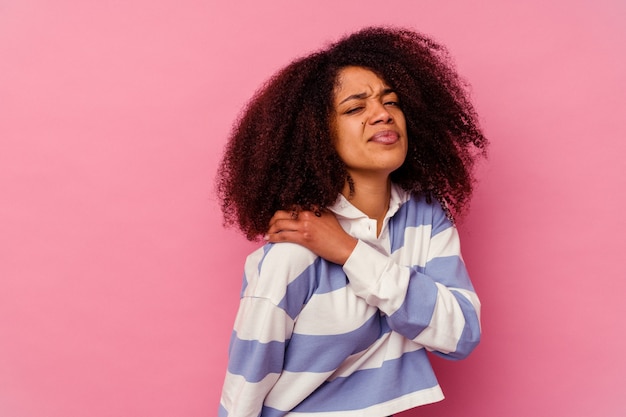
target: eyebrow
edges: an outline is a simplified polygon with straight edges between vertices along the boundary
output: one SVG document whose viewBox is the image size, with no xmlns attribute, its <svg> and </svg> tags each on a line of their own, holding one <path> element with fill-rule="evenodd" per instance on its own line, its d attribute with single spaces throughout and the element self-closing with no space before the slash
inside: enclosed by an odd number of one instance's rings
<svg viewBox="0 0 626 417">
<path fill-rule="evenodd" d="M 359 100 L 364 99 L 368 97 L 367 93 L 363 92 L 363 93 L 354 94 L 349 96 L 340 102 L 339 104 L 342 104 L 348 101 L 353 100 Z M 391 88 L 384 88 L 378 96 L 384 96 L 389 94 L 394 93 L 394 90 Z"/>
</svg>

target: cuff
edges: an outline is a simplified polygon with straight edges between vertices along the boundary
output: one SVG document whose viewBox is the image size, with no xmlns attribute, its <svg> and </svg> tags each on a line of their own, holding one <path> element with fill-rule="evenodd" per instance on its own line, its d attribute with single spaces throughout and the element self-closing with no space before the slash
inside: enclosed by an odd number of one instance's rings
<svg viewBox="0 0 626 417">
<path fill-rule="evenodd" d="M 359 240 L 356 246 L 348 259 L 342 267 L 349 280 L 352 288 L 357 296 L 364 298 L 376 292 L 376 289 L 379 285 L 381 279 L 385 273 L 390 268 L 392 261 L 387 255 L 381 253 L 363 241 Z"/>
</svg>

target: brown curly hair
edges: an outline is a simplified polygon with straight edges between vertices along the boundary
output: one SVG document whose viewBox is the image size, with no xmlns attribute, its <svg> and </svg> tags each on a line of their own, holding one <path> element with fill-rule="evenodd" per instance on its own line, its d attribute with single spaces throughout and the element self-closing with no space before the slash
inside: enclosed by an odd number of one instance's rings
<svg viewBox="0 0 626 417">
<path fill-rule="evenodd" d="M 408 153 L 404 164 L 391 174 L 391 180 L 406 190 L 439 200 L 451 219 L 462 212 L 470 198 L 473 187 L 473 166 L 478 157 L 484 156 L 488 143 L 479 126 L 476 113 L 462 81 L 457 74 L 444 47 L 422 34 L 407 29 L 372 27 L 356 32 L 321 50 L 296 60 L 270 78 L 255 94 L 234 125 L 217 175 L 216 189 L 220 198 L 225 226 L 236 224 L 251 241 L 264 233 L 274 212 L 294 206 L 323 208 L 333 204 L 347 181 L 352 184 L 346 168 L 334 149 L 330 126 L 334 91 L 339 70 L 349 66 L 359 66 L 371 70 L 388 83 L 398 95 L 407 122 Z"/>
</svg>

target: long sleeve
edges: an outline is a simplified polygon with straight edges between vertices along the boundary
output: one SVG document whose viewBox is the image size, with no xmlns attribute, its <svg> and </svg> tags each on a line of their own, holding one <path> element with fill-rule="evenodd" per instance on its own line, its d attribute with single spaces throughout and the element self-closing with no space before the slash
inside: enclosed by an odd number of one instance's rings
<svg viewBox="0 0 626 417">
<path fill-rule="evenodd" d="M 242 297 L 237 315 L 229 349 L 229 360 L 228 369 L 223 388 L 220 409 L 220 417 L 255 417 L 260 416 L 264 401 L 268 393 L 274 385 L 283 369 L 285 342 L 289 336 L 293 325 L 293 321 L 284 310 L 265 298 L 249 297 Z"/>
<path fill-rule="evenodd" d="M 430 206 L 429 217 L 412 226 L 399 228 L 402 244 L 389 256 L 360 240 L 343 268 L 355 293 L 369 304 L 376 307 L 386 314 L 391 328 L 411 340 L 448 358 L 461 359 L 468 355 L 480 341 L 480 302 L 474 291 L 461 256 L 458 232 L 436 203 Z"/>
<path fill-rule="evenodd" d="M 309 254 L 303 248 L 297 251 L 298 246 L 286 244 L 278 247 L 267 245 L 252 253 L 246 260 L 242 293 L 229 348 L 229 362 L 221 398 L 219 412 L 219 417 L 257 417 L 261 415 L 265 400 L 283 371 L 286 345 L 291 337 L 293 331 L 295 318 L 298 314 L 303 303 L 301 296 L 287 296 L 289 283 L 302 273 L 311 262 L 313 255 L 306 257 L 302 253 Z M 286 251 L 293 255 L 290 262 L 284 262 Z M 293 300 L 292 305 L 287 300 Z"/>
<path fill-rule="evenodd" d="M 267 244 L 249 256 L 246 262 L 242 294 L 229 351 L 229 363 L 219 409 L 219 417 L 274 417 L 288 415 L 312 415 L 323 417 L 342 415 L 392 415 L 410 408 L 444 399 L 428 358 L 427 348 L 457 359 L 471 350 L 479 333 L 478 303 L 461 259 L 456 232 L 439 207 L 393 191 L 382 235 L 375 236 L 375 223 L 344 199 L 335 206 L 345 230 L 361 240 L 351 257 L 343 267 L 320 258 L 305 247 L 290 243 Z"/>
</svg>

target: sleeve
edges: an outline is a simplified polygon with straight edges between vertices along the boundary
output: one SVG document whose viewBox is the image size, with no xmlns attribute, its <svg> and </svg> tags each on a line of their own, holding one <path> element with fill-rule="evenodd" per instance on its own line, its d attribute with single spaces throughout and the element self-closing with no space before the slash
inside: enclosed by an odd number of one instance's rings
<svg viewBox="0 0 626 417">
<path fill-rule="evenodd" d="M 278 245 L 268 244 L 249 255 L 244 268 L 244 279 L 241 299 L 230 341 L 228 365 L 219 407 L 219 417 L 259 417 L 271 391 L 279 379 L 284 367 L 286 347 L 292 337 L 295 322 L 304 304 L 303 298 L 308 294 L 306 285 L 299 285 L 298 277 L 309 277 L 305 271 L 313 271 L 310 267 L 316 258 L 313 253 L 296 244 L 285 243 Z"/>
<path fill-rule="evenodd" d="M 293 326 L 293 321 L 285 311 L 266 298 L 252 297 L 242 297 L 236 319 L 229 349 L 229 362 L 219 407 L 219 417 L 256 417 L 260 415 L 265 398 L 276 382 L 283 368 L 285 342 L 289 339 Z"/>
<path fill-rule="evenodd" d="M 405 250 L 423 250 L 424 245 L 428 248 L 422 265 L 401 266 L 389 257 L 360 240 L 344 266 L 344 270 L 356 295 L 385 313 L 391 328 L 411 340 L 449 359 L 463 359 L 476 347 L 480 340 L 480 302 L 469 279 L 460 251 L 460 244 L 457 230 L 438 205 L 434 211 L 430 234 L 425 236 L 426 242 L 415 239 L 405 243 Z"/>
</svg>

